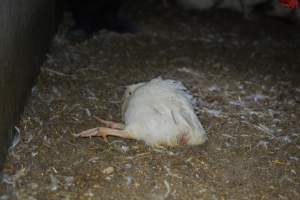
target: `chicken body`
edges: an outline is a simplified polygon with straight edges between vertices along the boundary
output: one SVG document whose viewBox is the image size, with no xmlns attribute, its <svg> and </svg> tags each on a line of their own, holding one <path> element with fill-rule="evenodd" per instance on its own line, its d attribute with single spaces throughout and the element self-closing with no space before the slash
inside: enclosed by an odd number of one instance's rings
<svg viewBox="0 0 300 200">
<path fill-rule="evenodd" d="M 128 86 L 126 91 L 122 109 L 124 125 L 105 121 L 100 119 L 104 123 L 110 127 L 120 129 L 120 132 L 116 134 L 101 134 L 101 127 L 93 131 L 98 131 L 97 136 L 113 135 L 128 138 L 140 140 L 151 146 L 165 146 L 188 145 L 199 145 L 204 143 L 207 139 L 207 135 L 194 111 L 192 103 L 192 97 L 182 83 L 174 80 L 164 80 L 160 78 L 155 78 L 153 80 Z M 86 137 L 89 130 L 78 135 Z M 116 131 L 116 129 L 111 130 Z"/>
<path fill-rule="evenodd" d="M 163 80 L 160 78 L 156 78 L 146 83 L 130 86 L 129 86 L 127 90 L 132 91 L 125 100 L 124 103 L 126 107 L 124 112 L 125 130 L 133 134 L 136 139 L 145 141 L 148 144 L 153 146 L 160 145 L 164 145 L 173 146 L 179 144 L 195 145 L 204 143 L 207 138 L 206 134 L 198 118 L 194 112 L 191 100 L 191 95 L 186 92 L 186 88 L 179 82 L 171 80 Z"/>
</svg>

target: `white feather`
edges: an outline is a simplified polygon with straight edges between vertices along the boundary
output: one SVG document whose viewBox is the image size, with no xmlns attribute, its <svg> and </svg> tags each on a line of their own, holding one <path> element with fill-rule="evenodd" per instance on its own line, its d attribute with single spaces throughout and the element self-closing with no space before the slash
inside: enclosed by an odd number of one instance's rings
<svg viewBox="0 0 300 200">
<path fill-rule="evenodd" d="M 172 80 L 164 80 L 159 77 L 147 82 L 132 85 L 128 87 L 125 93 L 125 98 L 123 106 L 123 112 L 125 124 L 125 129 L 133 135 L 136 139 L 145 141 L 149 145 L 154 146 L 167 145 L 172 146 L 182 143 L 189 145 L 196 145 L 204 143 L 207 139 L 206 134 L 198 118 L 194 112 L 191 100 L 192 100 L 192 96 L 181 82 Z"/>
</svg>

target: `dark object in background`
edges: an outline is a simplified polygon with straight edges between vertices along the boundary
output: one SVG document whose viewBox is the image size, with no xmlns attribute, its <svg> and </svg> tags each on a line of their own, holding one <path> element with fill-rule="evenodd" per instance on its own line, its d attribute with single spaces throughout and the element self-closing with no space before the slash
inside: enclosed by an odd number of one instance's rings
<svg viewBox="0 0 300 200">
<path fill-rule="evenodd" d="M 72 29 L 69 34 L 69 37 L 73 38 L 74 37 L 84 38 L 89 36 L 98 30 L 105 29 L 113 31 L 120 33 L 133 33 L 138 30 L 126 19 L 119 16 L 119 11 L 121 7 L 122 0 L 65 0 L 64 5 L 64 9 L 69 11 L 72 13 L 75 23 L 74 27 Z"/>
</svg>

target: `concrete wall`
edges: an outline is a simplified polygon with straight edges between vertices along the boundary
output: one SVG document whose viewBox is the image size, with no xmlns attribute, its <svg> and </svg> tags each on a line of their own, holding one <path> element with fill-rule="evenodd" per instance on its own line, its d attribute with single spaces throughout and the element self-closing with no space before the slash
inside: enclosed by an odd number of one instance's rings
<svg viewBox="0 0 300 200">
<path fill-rule="evenodd" d="M 2 167 L 10 138 L 11 138 L 11 127 L 13 127 L 17 119 L 19 114 L 22 110 L 23 105 L 33 83 L 39 71 L 39 67 L 43 60 L 45 53 L 48 48 L 55 29 L 55 0 L 1 0 L 0 7 L 0 172 Z"/>
</svg>

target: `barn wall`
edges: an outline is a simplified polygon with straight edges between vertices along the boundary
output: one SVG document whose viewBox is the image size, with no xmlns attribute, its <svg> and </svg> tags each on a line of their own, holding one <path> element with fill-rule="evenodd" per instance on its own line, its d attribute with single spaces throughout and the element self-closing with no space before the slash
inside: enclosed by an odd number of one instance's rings
<svg viewBox="0 0 300 200">
<path fill-rule="evenodd" d="M 55 0 L 1 0 L 0 11 L 0 98 L 0 170 L 1 170 L 7 150 L 9 142 L 12 137 L 12 129 L 21 111 L 31 87 L 39 71 L 39 68 L 44 58 L 45 53 L 48 48 L 55 29 Z"/>
</svg>

